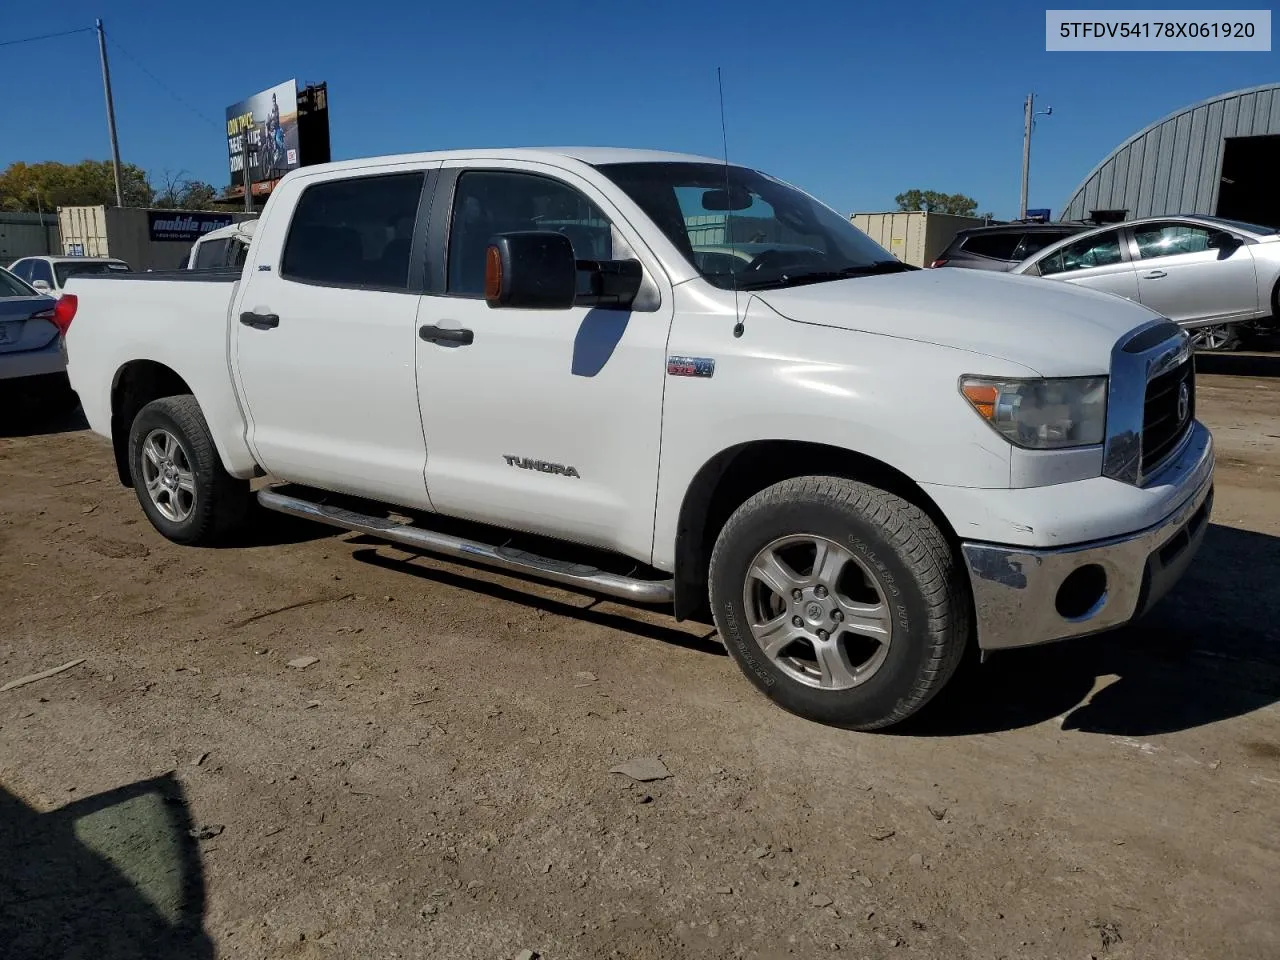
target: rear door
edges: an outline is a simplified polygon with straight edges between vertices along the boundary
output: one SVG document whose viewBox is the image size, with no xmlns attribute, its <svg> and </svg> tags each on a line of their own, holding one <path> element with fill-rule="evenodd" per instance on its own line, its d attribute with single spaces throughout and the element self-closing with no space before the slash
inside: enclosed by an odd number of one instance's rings
<svg viewBox="0 0 1280 960">
<path fill-rule="evenodd" d="M 271 201 L 271 214 L 262 219 L 263 236 L 246 268 L 244 286 L 233 309 L 236 380 L 248 411 L 250 444 L 263 468 L 283 479 L 412 506 L 429 506 L 424 483 L 426 451 L 419 414 L 415 366 L 416 324 L 422 281 L 422 231 L 434 164 L 393 164 L 371 170 L 326 172 L 287 181 Z"/>
<path fill-rule="evenodd" d="M 1134 300 L 1138 300 L 1138 286 L 1135 268 L 1128 255 L 1119 227 L 1098 233 L 1086 235 L 1041 258 L 1036 265 L 1040 276 L 1074 283 Z"/>
<path fill-rule="evenodd" d="M 1259 294 L 1253 257 L 1248 245 L 1227 231 L 1189 222 L 1168 221 L 1138 225 L 1131 228 L 1137 263 L 1139 298 L 1144 305 L 1177 322 L 1190 324 L 1247 319 L 1259 312 Z"/>
</svg>

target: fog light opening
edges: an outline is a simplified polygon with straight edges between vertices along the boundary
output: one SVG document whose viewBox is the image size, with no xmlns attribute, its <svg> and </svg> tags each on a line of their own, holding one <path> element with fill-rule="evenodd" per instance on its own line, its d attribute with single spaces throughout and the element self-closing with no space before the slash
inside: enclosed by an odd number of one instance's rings
<svg viewBox="0 0 1280 960">
<path fill-rule="evenodd" d="M 1097 564 L 1088 564 L 1077 569 L 1067 576 L 1058 590 L 1055 602 L 1056 609 L 1059 615 L 1068 621 L 1077 621 L 1085 619 L 1096 613 L 1106 599 L 1107 578 L 1104 568 Z"/>
</svg>

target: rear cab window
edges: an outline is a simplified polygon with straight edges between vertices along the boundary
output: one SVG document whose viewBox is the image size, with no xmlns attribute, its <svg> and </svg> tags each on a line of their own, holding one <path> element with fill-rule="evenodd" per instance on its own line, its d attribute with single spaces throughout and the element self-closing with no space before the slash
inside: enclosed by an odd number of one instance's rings
<svg viewBox="0 0 1280 960">
<path fill-rule="evenodd" d="M 285 242 L 280 273 L 283 278 L 302 283 L 360 289 L 400 291 L 409 290 L 410 258 L 418 208 L 426 175 L 421 171 L 325 181 L 306 187 L 297 203 Z"/>
<path fill-rule="evenodd" d="M 56 264 L 53 268 L 57 278 L 57 285 L 60 289 L 72 277 L 80 275 L 123 273 L 131 272 L 127 264 L 117 261 L 102 261 L 86 262 L 64 261 Z"/>
</svg>

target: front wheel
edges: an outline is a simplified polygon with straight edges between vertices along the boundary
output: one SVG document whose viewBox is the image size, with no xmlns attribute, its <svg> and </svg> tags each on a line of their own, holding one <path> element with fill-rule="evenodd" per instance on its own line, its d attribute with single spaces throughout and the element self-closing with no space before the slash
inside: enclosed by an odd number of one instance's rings
<svg viewBox="0 0 1280 960">
<path fill-rule="evenodd" d="M 231 477 L 221 463 L 202 412 L 193 395 L 179 395 L 153 401 L 140 409 L 131 426 L 128 447 L 129 461 L 135 492 L 144 511 L 157 530 L 169 540 L 186 545 L 204 545 L 221 541 L 243 523 L 250 505 L 248 482 Z"/>
<path fill-rule="evenodd" d="M 710 565 L 711 602 L 717 626 L 728 650 L 750 680 L 779 705 L 810 720 L 870 731 L 900 722 L 923 707 L 951 678 L 968 644 L 971 627 L 971 598 L 952 550 L 932 520 L 915 505 L 883 490 L 839 477 L 804 477 L 777 483 L 748 500 L 731 516 L 717 539 Z"/>
</svg>

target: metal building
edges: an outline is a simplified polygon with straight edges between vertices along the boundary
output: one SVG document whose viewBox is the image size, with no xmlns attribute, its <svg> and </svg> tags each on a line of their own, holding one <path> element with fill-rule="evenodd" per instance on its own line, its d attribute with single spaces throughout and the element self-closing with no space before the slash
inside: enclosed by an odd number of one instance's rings
<svg viewBox="0 0 1280 960">
<path fill-rule="evenodd" d="M 1124 210 L 1128 218 L 1197 213 L 1280 226 L 1280 82 L 1219 95 L 1174 112 L 1130 137 L 1093 169 L 1064 204 L 1064 219 L 1083 219 L 1096 210 Z"/>
</svg>

